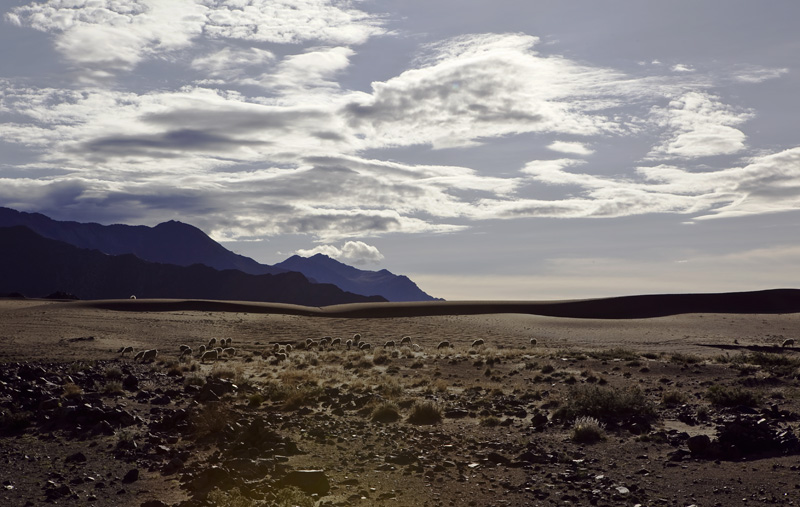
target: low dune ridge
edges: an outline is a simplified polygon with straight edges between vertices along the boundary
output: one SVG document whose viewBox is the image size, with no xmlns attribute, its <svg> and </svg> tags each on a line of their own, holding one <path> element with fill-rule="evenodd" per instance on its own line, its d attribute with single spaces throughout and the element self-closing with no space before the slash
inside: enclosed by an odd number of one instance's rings
<svg viewBox="0 0 800 507">
<path fill-rule="evenodd" d="M 531 301 L 437 301 L 381 303 L 360 303 L 315 307 L 288 304 L 233 301 L 151 299 L 82 301 L 68 304 L 76 306 L 119 311 L 184 311 L 239 312 L 355 318 L 382 318 L 453 315 L 522 314 L 570 318 L 611 319 L 639 319 L 691 313 L 767 314 L 800 312 L 800 289 L 772 289 L 760 291 L 724 293 L 639 295 L 579 300 Z"/>
</svg>

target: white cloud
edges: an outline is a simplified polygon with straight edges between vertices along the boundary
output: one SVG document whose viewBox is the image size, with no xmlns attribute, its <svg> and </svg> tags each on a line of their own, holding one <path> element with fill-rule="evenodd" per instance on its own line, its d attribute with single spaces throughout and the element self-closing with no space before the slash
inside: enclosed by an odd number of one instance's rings
<svg viewBox="0 0 800 507">
<path fill-rule="evenodd" d="M 788 73 L 790 69 L 786 68 L 748 68 L 735 72 L 734 79 L 739 82 L 756 84 L 765 81 L 778 78 Z"/>
<path fill-rule="evenodd" d="M 376 247 L 367 244 L 361 241 L 348 241 L 340 248 L 330 244 L 324 245 L 320 245 L 312 249 L 302 250 L 298 250 L 296 254 L 306 257 L 310 257 L 320 253 L 345 263 L 357 265 L 374 264 L 379 262 L 385 258 Z"/>
<path fill-rule="evenodd" d="M 274 61 L 275 56 L 272 52 L 254 47 L 244 49 L 238 48 L 226 47 L 218 51 L 194 58 L 191 63 L 192 67 L 212 77 L 222 77 L 228 79 L 240 77 L 249 69 L 262 69 Z"/>
<path fill-rule="evenodd" d="M 678 72 L 685 73 L 695 72 L 695 69 L 691 66 L 686 64 L 682 64 L 678 63 L 680 64 L 676 64 L 670 69 L 674 72 Z"/>
<path fill-rule="evenodd" d="M 254 84 L 278 91 L 285 95 L 296 95 L 298 100 L 309 101 L 307 94 L 315 88 L 324 88 L 326 93 L 340 89 L 339 84 L 332 79 L 349 66 L 349 58 L 356 53 L 352 49 L 345 47 L 334 47 L 332 48 L 316 48 L 309 50 L 304 53 L 285 57 L 272 72 L 263 74 L 259 77 L 240 81 L 246 84 Z"/>
<path fill-rule="evenodd" d="M 589 155 L 595 152 L 584 144 L 579 142 L 556 141 L 547 146 L 551 150 L 569 154 L 580 155 Z"/>
<path fill-rule="evenodd" d="M 366 146 L 377 147 L 429 144 L 436 148 L 477 145 L 482 139 L 529 132 L 554 132 L 579 135 L 592 135 L 623 130 L 617 122 L 603 114 L 604 110 L 619 104 L 611 85 L 622 77 L 610 70 L 583 66 L 559 57 L 542 57 L 529 49 L 538 41 L 534 36 L 485 34 L 461 37 L 428 47 L 427 52 L 420 60 L 422 67 L 404 72 L 395 78 L 372 84 L 373 93 L 353 102 L 346 110 L 353 128 L 364 136 Z M 629 94 L 641 92 L 643 85 L 629 81 L 619 86 L 616 93 Z"/>
<path fill-rule="evenodd" d="M 55 47 L 68 61 L 79 69 L 81 78 L 85 80 L 113 77 L 117 72 L 130 71 L 145 59 L 164 53 L 186 48 L 199 36 L 288 44 L 310 41 L 338 44 L 358 44 L 384 32 L 377 17 L 350 7 L 348 3 L 331 0 L 251 0 L 245 3 L 237 0 L 50 0 L 14 8 L 5 16 L 9 22 L 56 34 Z M 219 61 L 201 60 L 199 65 L 220 65 Z"/>
<path fill-rule="evenodd" d="M 731 125 L 739 125 L 751 117 L 751 113 L 724 104 L 715 96 L 701 92 L 689 92 L 676 99 L 672 100 L 667 108 L 653 107 L 653 117 L 666 129 L 669 136 L 661 145 L 654 147 L 650 154 L 652 158 L 675 156 L 689 158 L 732 154 L 742 151 L 745 146 L 745 134 Z"/>
<path fill-rule="evenodd" d="M 371 37 L 385 32 L 378 17 L 350 7 L 354 2 L 330 0 L 250 0 L 246 2 L 239 0 L 202 0 L 209 7 L 208 21 L 204 29 L 206 33 L 213 37 L 240 39 L 285 44 L 294 44 L 307 41 L 316 41 L 335 44 L 361 44 Z"/>
</svg>

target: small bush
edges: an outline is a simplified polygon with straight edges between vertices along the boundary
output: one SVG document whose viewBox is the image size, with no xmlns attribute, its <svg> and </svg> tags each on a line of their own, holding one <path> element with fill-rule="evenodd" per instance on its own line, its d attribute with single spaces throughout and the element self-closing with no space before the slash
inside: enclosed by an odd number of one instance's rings
<svg viewBox="0 0 800 507">
<path fill-rule="evenodd" d="M 371 414 L 371 419 L 373 422 L 388 423 L 397 421 L 400 417 L 398 406 L 391 402 L 383 402 L 374 409 Z"/>
<path fill-rule="evenodd" d="M 555 371 L 555 369 L 551 364 L 547 364 L 543 366 L 540 371 L 544 374 L 549 374 Z"/>
<path fill-rule="evenodd" d="M 498 417 L 490 415 L 481 419 L 480 424 L 481 426 L 488 427 L 496 427 L 500 425 L 501 421 Z"/>
<path fill-rule="evenodd" d="M 638 359 L 640 355 L 636 352 L 632 350 L 623 348 L 612 348 L 612 349 L 590 352 L 588 356 L 600 360 L 610 360 L 619 359 L 625 361 L 634 361 Z"/>
<path fill-rule="evenodd" d="M 212 402 L 205 405 L 197 412 L 191 418 L 193 428 L 196 438 L 202 438 L 220 435 L 221 431 L 225 428 L 229 421 L 235 420 L 235 415 L 229 407 L 219 402 Z"/>
<path fill-rule="evenodd" d="M 216 488 L 212 491 L 208 493 L 208 499 L 212 505 L 219 507 L 254 507 L 257 505 L 255 501 L 243 495 L 238 488 L 233 488 L 226 492 Z"/>
<path fill-rule="evenodd" d="M 573 424 L 571 439 L 575 442 L 589 444 L 605 439 L 604 426 L 594 417 L 583 416 L 576 419 Z"/>
<path fill-rule="evenodd" d="M 68 383 L 63 385 L 63 392 L 62 396 L 69 399 L 80 397 L 83 393 L 82 388 L 76 384 L 72 383 Z"/>
<path fill-rule="evenodd" d="M 104 394 L 111 395 L 119 395 L 124 394 L 124 390 L 120 381 L 110 381 L 104 385 L 102 390 Z"/>
<path fill-rule="evenodd" d="M 249 396 L 248 401 L 249 406 L 254 407 L 258 407 L 263 403 L 264 399 L 264 398 L 260 393 L 256 393 Z"/>
<path fill-rule="evenodd" d="M 614 388 L 589 385 L 578 385 L 570 389 L 567 403 L 558 409 L 553 415 L 554 419 L 562 421 L 574 420 L 583 416 L 595 418 L 607 424 L 617 423 L 631 417 L 637 417 L 648 421 L 653 420 L 658 416 L 654 407 L 647 400 L 641 390 L 637 388 L 623 390 Z"/>
<path fill-rule="evenodd" d="M 687 396 L 683 392 L 675 390 L 671 390 L 665 392 L 662 396 L 662 403 L 666 405 L 680 405 L 687 402 Z"/>
<path fill-rule="evenodd" d="M 120 368 L 116 367 L 110 367 L 105 370 L 104 375 L 106 379 L 113 380 L 117 380 L 122 378 L 123 374 Z"/>
<path fill-rule="evenodd" d="M 736 388 L 717 385 L 712 385 L 708 390 L 705 397 L 714 405 L 725 407 L 746 406 L 757 407 L 760 403 L 760 397 L 757 393 L 737 387 Z"/>
<path fill-rule="evenodd" d="M 4 409 L 0 409 L 0 433 L 5 434 L 12 434 L 21 432 L 30 425 L 33 417 L 32 412 L 12 410 L 2 408 Z"/>
<path fill-rule="evenodd" d="M 438 403 L 428 400 L 415 402 L 412 408 L 411 413 L 408 418 L 408 422 L 419 425 L 433 425 L 441 422 L 443 418 L 442 410 Z"/>
<path fill-rule="evenodd" d="M 315 502 L 312 498 L 306 495 L 303 491 L 296 487 L 290 486 L 279 490 L 276 495 L 276 500 L 273 506 L 276 507 L 314 507 Z"/>
<path fill-rule="evenodd" d="M 673 353 L 670 358 L 671 362 L 681 363 L 686 364 L 695 364 L 701 362 L 701 358 L 695 355 L 682 353 Z"/>
<path fill-rule="evenodd" d="M 205 379 L 200 375 L 195 374 L 184 377 L 184 386 L 194 385 L 195 386 L 201 386 L 205 384 Z"/>
</svg>

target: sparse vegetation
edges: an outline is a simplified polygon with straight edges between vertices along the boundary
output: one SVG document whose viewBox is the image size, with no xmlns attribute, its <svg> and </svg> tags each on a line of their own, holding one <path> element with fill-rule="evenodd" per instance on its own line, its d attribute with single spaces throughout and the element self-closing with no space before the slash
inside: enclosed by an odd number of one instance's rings
<svg viewBox="0 0 800 507">
<path fill-rule="evenodd" d="M 595 417 L 583 416 L 576 419 L 573 424 L 571 438 L 574 442 L 591 444 L 605 439 L 605 434 L 604 427 Z"/>
<path fill-rule="evenodd" d="M 371 414 L 371 419 L 373 422 L 388 423 L 394 422 L 400 419 L 400 415 L 398 407 L 394 402 L 384 402 L 375 407 Z"/>
<path fill-rule="evenodd" d="M 752 391 L 738 387 L 729 387 L 721 385 L 713 385 L 708 388 L 706 397 L 712 404 L 724 407 L 747 406 L 755 407 L 760 405 L 760 395 Z"/>
<path fill-rule="evenodd" d="M 628 418 L 635 417 L 648 421 L 654 420 L 658 415 L 652 403 L 648 402 L 641 390 L 637 388 L 621 389 L 588 385 L 577 385 L 570 388 L 566 403 L 553 413 L 553 418 L 560 421 L 571 421 L 583 416 L 592 417 L 606 424 L 614 424 Z"/>
<path fill-rule="evenodd" d="M 408 420 L 409 423 L 419 425 L 433 425 L 441 422 L 443 418 L 442 408 L 436 402 L 429 400 L 415 402 L 411 410 Z"/>
</svg>

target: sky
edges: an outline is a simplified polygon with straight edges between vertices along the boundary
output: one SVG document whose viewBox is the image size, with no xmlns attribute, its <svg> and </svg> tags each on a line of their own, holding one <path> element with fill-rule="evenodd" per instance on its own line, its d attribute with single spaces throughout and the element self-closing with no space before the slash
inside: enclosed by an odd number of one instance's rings
<svg viewBox="0 0 800 507">
<path fill-rule="evenodd" d="M 800 286 L 800 34 L 800 2 L 733 0 L 383 0 L 2 0 L 0 8 L 0 205 L 64 220 L 152 225 L 172 219 L 194 224 L 229 249 L 271 265 L 293 255 L 322 253 L 363 269 L 385 269 L 408 276 L 430 295 L 451 300 L 542 300 L 654 293 L 738 291 Z"/>
</svg>

